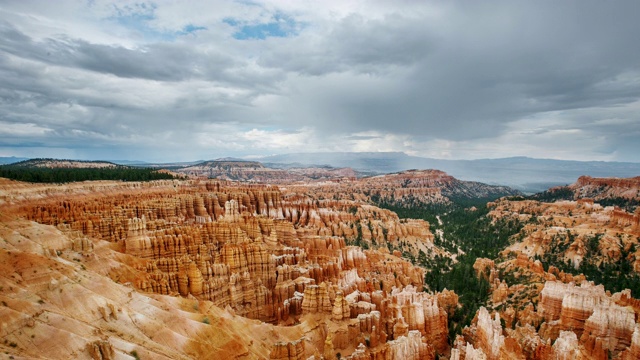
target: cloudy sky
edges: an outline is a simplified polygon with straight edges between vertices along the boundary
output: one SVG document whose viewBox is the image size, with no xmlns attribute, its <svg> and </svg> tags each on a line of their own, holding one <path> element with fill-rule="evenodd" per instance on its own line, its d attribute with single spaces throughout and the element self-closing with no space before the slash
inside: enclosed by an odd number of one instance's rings
<svg viewBox="0 0 640 360">
<path fill-rule="evenodd" d="M 207 1 L 0 0 L 0 156 L 46 157 L 164 161 L 210 159 L 227 156 L 246 157 L 284 153 L 330 151 L 402 151 L 411 155 L 451 159 L 465 159 L 519 156 L 583 160 L 640 161 L 640 1 L 365 1 L 347 0 Z"/>
</svg>

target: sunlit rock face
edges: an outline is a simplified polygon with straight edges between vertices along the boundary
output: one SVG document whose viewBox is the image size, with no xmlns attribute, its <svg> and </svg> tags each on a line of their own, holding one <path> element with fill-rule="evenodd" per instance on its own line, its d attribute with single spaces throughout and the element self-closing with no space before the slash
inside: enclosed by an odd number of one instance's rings
<svg viewBox="0 0 640 360">
<path fill-rule="evenodd" d="M 539 309 L 547 321 L 541 329 L 543 335 L 553 339 L 556 333 L 560 334 L 563 331 L 570 331 L 574 333 L 589 353 L 602 353 L 608 351 L 617 353 L 627 348 L 631 343 L 635 325 L 635 315 L 633 309 L 616 304 L 614 299 L 606 295 L 602 286 L 596 286 L 586 283 L 579 287 L 571 283 L 547 282 L 541 294 Z"/>
<path fill-rule="evenodd" d="M 637 315 L 632 306 L 624 306 L 621 300 L 625 295 L 618 293 L 612 296 L 604 292 L 603 288 L 586 282 L 580 286 L 554 281 L 548 281 L 543 288 L 538 306 L 538 313 L 543 319 L 539 330 L 528 324 L 505 327 L 501 323 L 505 314 L 495 310 L 492 314 L 483 307 L 477 313 L 473 324 L 464 331 L 464 337 L 459 337 L 454 344 L 451 354 L 451 359 L 479 358 L 484 359 L 601 359 L 614 358 L 625 359 L 632 358 L 638 354 L 637 340 L 640 340 L 637 319 Z"/>
<path fill-rule="evenodd" d="M 597 200 L 616 197 L 635 199 L 640 199 L 640 176 L 631 178 L 595 178 L 588 176 L 582 176 L 574 183 L 568 187 L 574 192 L 576 198 L 591 198 Z"/>
</svg>

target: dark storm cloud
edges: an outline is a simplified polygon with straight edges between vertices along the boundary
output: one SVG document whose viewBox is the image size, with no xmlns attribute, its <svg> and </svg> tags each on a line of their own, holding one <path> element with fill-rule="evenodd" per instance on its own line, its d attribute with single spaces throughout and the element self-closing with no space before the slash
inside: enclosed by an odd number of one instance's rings
<svg viewBox="0 0 640 360">
<path fill-rule="evenodd" d="M 264 66 L 280 68 L 287 71 L 293 71 L 305 75 L 319 76 L 335 72 L 371 72 L 386 71 L 386 66 L 409 66 L 423 58 L 427 55 L 433 42 L 430 34 L 424 30 L 420 19 L 409 18 L 395 14 L 381 19 L 366 19 L 359 15 L 351 15 L 334 24 L 319 38 L 314 34 L 299 37 L 286 42 L 279 39 L 273 39 L 269 44 L 273 49 L 259 58 L 259 63 Z"/>
<path fill-rule="evenodd" d="M 637 74 L 640 70 L 640 47 L 633 45 L 640 29 L 636 14 L 640 13 L 640 3 L 610 4 L 598 2 L 542 2 L 522 3 L 504 2 L 495 7 L 473 2 L 449 10 L 444 21 L 431 23 L 397 17 L 373 24 L 367 24 L 356 18 L 347 18 L 335 26 L 321 45 L 310 43 L 306 48 L 318 48 L 309 56 L 305 53 L 287 56 L 291 60 L 278 63 L 289 70 L 318 75 L 324 72 L 345 71 L 355 73 L 371 71 L 371 65 L 379 73 L 390 71 L 390 76 L 372 85 L 381 87 L 376 91 L 368 90 L 365 97 L 352 79 L 333 91 L 309 87 L 309 97 L 318 97 L 327 106 L 326 127 L 331 130 L 337 126 L 349 131 L 368 129 L 428 135 L 450 139 L 465 139 L 494 136 L 502 131 L 505 123 L 540 112 L 620 105 L 639 100 L 640 86 L 638 79 L 625 83 L 624 78 L 629 72 Z M 267 65 L 284 56 L 274 51 Z M 401 71 L 393 72 L 393 66 L 407 66 Z"/>
</svg>

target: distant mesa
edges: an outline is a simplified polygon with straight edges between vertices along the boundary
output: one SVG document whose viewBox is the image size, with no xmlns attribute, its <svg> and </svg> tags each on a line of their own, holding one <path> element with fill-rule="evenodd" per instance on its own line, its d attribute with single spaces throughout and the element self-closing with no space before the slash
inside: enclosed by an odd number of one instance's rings
<svg viewBox="0 0 640 360">
<path fill-rule="evenodd" d="M 380 205 L 390 206 L 409 207 L 431 204 L 443 204 L 474 199 L 495 199 L 505 196 L 523 195 L 518 191 L 505 186 L 488 185 L 482 183 L 459 180 L 442 171 L 429 169 L 431 170 L 412 170 L 395 173 L 341 181 L 321 182 L 293 185 L 298 192 L 308 194 L 318 199 L 358 200 Z"/>
<path fill-rule="evenodd" d="M 34 158 L 10 164 L 15 167 L 32 168 L 115 168 L 124 165 L 120 165 L 107 161 L 94 161 L 72 160 L 63 159 L 41 158 Z"/>
<path fill-rule="evenodd" d="M 351 168 L 334 168 L 329 166 L 311 167 L 292 167 L 284 169 L 268 167 L 258 161 L 213 160 L 173 170 L 192 177 L 284 185 L 288 184 L 295 185 L 307 193 L 313 193 L 320 197 L 352 200 L 355 194 L 372 203 L 386 202 L 390 204 L 405 205 L 416 201 L 423 204 L 448 202 L 454 199 L 494 199 L 504 196 L 522 195 L 521 192 L 505 186 L 489 185 L 477 182 L 459 180 L 440 170 L 424 170 L 412 169 L 383 175 L 363 176 Z"/>
<path fill-rule="evenodd" d="M 226 169 L 237 168 L 264 168 L 264 165 L 262 163 L 255 161 L 249 161 L 233 159 L 216 159 L 218 160 L 206 161 L 186 168 L 189 169 L 189 168 L 206 167 L 214 167 Z"/>
<path fill-rule="evenodd" d="M 624 178 L 596 178 L 588 176 L 580 176 L 576 182 L 570 185 L 554 187 L 540 193 L 531 196 L 531 199 L 549 202 L 561 200 L 579 200 L 596 201 L 605 206 L 614 205 L 633 213 L 640 203 L 640 177 Z"/>
<path fill-rule="evenodd" d="M 265 167 L 265 165 L 259 162 L 234 159 L 220 159 L 201 162 L 197 164 L 171 169 L 176 172 L 193 177 L 215 179 L 238 181 L 245 181 L 261 183 L 282 184 L 320 180 L 338 179 L 347 178 L 354 178 L 357 176 L 356 172 L 349 168 L 313 167 L 290 168 L 286 169 Z"/>
<path fill-rule="evenodd" d="M 539 159 L 520 156 L 515 157 L 492 159 L 458 160 L 438 159 L 407 155 L 401 152 L 323 152 L 321 153 L 297 153 L 274 155 L 248 160 L 231 157 L 225 157 L 212 160 L 205 160 L 164 163 L 148 163 L 141 161 L 110 161 L 111 163 L 130 166 L 168 169 L 172 171 L 179 171 L 183 174 L 205 178 L 217 178 L 231 180 L 265 182 L 268 177 L 276 178 L 277 170 L 298 169 L 288 179 L 282 174 L 278 183 L 337 178 L 344 176 L 363 177 L 405 171 L 412 169 L 439 169 L 460 180 L 481 182 L 486 184 L 508 186 L 528 194 L 535 194 L 553 187 L 571 184 L 582 175 L 597 178 L 608 178 L 612 177 L 627 178 L 640 175 L 640 162 L 575 161 L 567 160 Z M 238 169 L 257 167 L 270 169 L 271 174 L 248 173 L 228 174 L 219 173 L 220 168 L 231 168 L 226 163 Z M 25 158 L 0 158 L 0 163 L 15 163 Z M 342 174 L 331 169 L 348 169 L 354 175 Z M 301 170 L 299 169 L 326 169 L 326 172 Z M 212 171 L 206 168 L 218 168 Z"/>
</svg>

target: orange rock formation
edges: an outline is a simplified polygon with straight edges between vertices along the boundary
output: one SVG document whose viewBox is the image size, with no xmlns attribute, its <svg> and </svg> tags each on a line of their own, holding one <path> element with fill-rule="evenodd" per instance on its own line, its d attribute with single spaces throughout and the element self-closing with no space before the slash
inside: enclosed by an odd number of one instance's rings
<svg viewBox="0 0 640 360">
<path fill-rule="evenodd" d="M 43 186 L 7 182 L 0 193 L 6 211 L 39 223 L 37 227 L 57 232 L 59 243 L 44 238 L 42 252 L 53 258 L 51 264 L 71 258 L 87 259 L 88 270 L 109 278 L 119 290 L 125 283 L 141 292 L 134 299 L 161 299 L 161 306 L 171 313 L 176 297 L 194 305 L 190 316 L 200 324 L 225 331 L 224 317 L 259 319 L 274 329 L 287 329 L 279 336 L 263 334 L 239 335 L 215 350 L 221 354 L 245 355 L 250 358 L 306 359 L 315 354 L 350 356 L 355 359 L 405 358 L 410 359 L 434 358 L 436 352 L 447 352 L 447 311 L 454 309 L 458 298 L 451 292 L 429 295 L 421 292 L 425 271 L 390 253 L 388 248 L 408 243 L 432 256 L 448 254 L 434 245 L 428 222 L 422 221 L 402 221 L 390 211 L 348 200 L 319 200 L 265 185 L 239 185 L 222 181 L 161 181 L 150 183 L 106 182 Z M 75 341 L 84 347 L 62 352 L 60 357 L 71 356 L 72 351 L 106 357 L 131 351 L 131 345 L 124 346 L 118 334 L 107 343 L 95 337 Z M 170 357 L 179 358 L 212 350 L 213 342 L 197 335 L 211 330 L 206 326 L 203 331 L 185 335 L 189 348 L 172 343 L 176 349 Z M 124 302 L 100 304 L 95 311 L 103 321 L 123 321 L 129 318 L 118 310 Z M 382 248 L 363 251 L 361 247 L 346 245 L 363 238 Z M 15 354 L 35 354 L 25 342 Z M 19 316 L 9 322 L 18 330 L 23 324 Z M 156 353 L 147 351 L 142 347 L 139 355 Z"/>
</svg>

